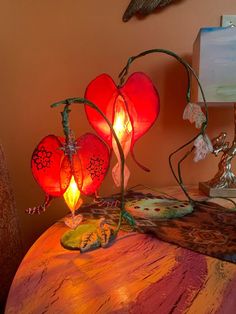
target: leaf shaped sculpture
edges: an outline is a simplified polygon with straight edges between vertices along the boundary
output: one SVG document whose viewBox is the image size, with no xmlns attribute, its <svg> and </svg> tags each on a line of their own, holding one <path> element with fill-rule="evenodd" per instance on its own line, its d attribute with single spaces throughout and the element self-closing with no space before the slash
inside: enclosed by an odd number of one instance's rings
<svg viewBox="0 0 236 314">
<path fill-rule="evenodd" d="M 98 235 L 96 232 L 87 232 L 82 235 L 81 240 L 80 247 L 79 247 L 81 252 L 83 252 L 91 250 L 96 248 L 100 246 L 100 243 Z"/>
<path fill-rule="evenodd" d="M 97 220 L 92 219 L 88 219 L 85 223 L 80 224 L 75 230 L 71 230 L 65 233 L 61 238 L 61 245 L 65 248 L 71 250 L 78 250 L 82 253 L 95 249 L 99 247 L 105 248 L 109 246 L 115 239 L 117 235 L 113 227 L 111 227 L 106 223 L 104 218 Z"/>
<path fill-rule="evenodd" d="M 143 15 L 147 15 L 149 14 L 157 8 L 166 6 L 166 5 L 170 4 L 170 3 L 175 0 L 131 0 L 131 1 L 123 16 L 123 21 L 126 22 L 134 15 L 137 13 Z"/>
<path fill-rule="evenodd" d="M 97 228 L 97 234 L 100 240 L 101 246 L 104 248 L 108 246 L 115 238 L 114 230 L 111 228 L 110 228 L 108 224 L 103 224 L 103 225 Z"/>
</svg>

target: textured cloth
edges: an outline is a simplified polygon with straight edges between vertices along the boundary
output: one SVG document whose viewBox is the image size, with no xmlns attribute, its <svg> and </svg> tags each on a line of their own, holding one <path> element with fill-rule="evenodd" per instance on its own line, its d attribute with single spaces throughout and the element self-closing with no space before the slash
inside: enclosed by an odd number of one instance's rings
<svg viewBox="0 0 236 314">
<path fill-rule="evenodd" d="M 195 204 L 193 211 L 185 216 L 180 218 L 166 219 L 155 219 L 148 214 L 149 208 L 142 209 L 140 206 L 139 210 L 145 212 L 146 217 L 136 216 L 137 208 L 135 212 L 130 208 L 129 212 L 133 214 L 139 231 L 146 233 L 152 233 L 156 235 L 158 239 L 175 244 L 194 251 L 234 263 L 236 263 L 236 211 L 225 208 L 215 203 L 200 202 Z M 110 198 L 104 199 L 101 204 L 91 204 L 82 206 L 78 212 L 87 218 L 105 218 L 106 222 L 112 224 L 117 223 L 119 215 L 119 209 L 114 207 L 114 199 L 119 199 L 118 195 Z M 126 202 L 155 199 L 159 196 L 148 193 L 136 192 L 129 190 L 125 196 Z M 126 230 L 128 228 L 127 224 L 123 220 L 122 228 Z M 158 197 L 163 200 L 163 194 Z"/>
</svg>

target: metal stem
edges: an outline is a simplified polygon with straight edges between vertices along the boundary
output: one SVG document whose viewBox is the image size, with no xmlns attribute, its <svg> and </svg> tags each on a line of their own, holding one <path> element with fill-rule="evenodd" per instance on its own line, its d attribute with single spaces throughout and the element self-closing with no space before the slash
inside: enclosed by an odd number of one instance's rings
<svg viewBox="0 0 236 314">
<path fill-rule="evenodd" d="M 84 98 L 71 98 L 58 102 L 51 105 L 52 108 L 58 107 L 60 105 L 66 105 L 66 111 L 68 112 L 70 104 L 77 103 L 85 105 L 85 104 L 96 110 L 104 119 L 107 123 L 109 127 L 116 142 L 120 156 L 121 164 L 121 204 L 119 220 L 118 225 L 115 231 L 116 236 L 120 228 L 122 219 L 122 213 L 124 210 L 124 206 L 125 202 L 124 195 L 125 191 L 124 184 L 124 171 L 125 159 L 122 147 L 117 136 L 112 124 L 106 116 L 99 108 L 97 105 L 90 101 Z"/>
<path fill-rule="evenodd" d="M 175 179 L 188 199 L 192 201 L 191 197 L 190 197 L 184 184 L 182 178 L 180 164 L 188 157 L 189 153 L 185 154 L 178 164 L 178 178 L 175 172 L 172 163 L 172 158 L 176 153 L 195 141 L 196 138 L 200 135 L 204 135 L 208 124 L 208 109 L 205 96 L 200 82 L 197 75 L 192 67 L 183 59 L 173 52 L 165 49 L 152 49 L 148 50 L 142 52 L 135 56 L 129 58 L 126 65 L 120 73 L 119 75 L 120 81 L 119 86 L 123 85 L 124 82 L 129 70 L 130 65 L 137 59 L 146 55 L 156 53 L 163 53 L 173 57 L 185 67 L 187 75 L 187 86 L 186 99 L 188 103 L 190 100 L 190 87 L 191 77 L 190 75 L 191 73 L 196 80 L 198 85 L 202 96 L 205 109 L 206 121 L 202 125 L 199 133 L 186 143 L 169 155 L 169 163 L 171 171 Z M 192 147 L 191 151 L 194 149 Z"/>
</svg>

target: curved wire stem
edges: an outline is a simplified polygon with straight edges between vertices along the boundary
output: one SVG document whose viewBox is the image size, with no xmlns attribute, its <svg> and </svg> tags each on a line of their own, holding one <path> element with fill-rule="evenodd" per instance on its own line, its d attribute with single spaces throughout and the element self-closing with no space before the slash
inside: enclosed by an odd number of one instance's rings
<svg viewBox="0 0 236 314">
<path fill-rule="evenodd" d="M 118 223 L 117 227 L 115 231 L 115 235 L 118 235 L 117 234 L 120 229 L 123 215 L 125 211 L 124 208 L 125 201 L 124 196 L 125 191 L 124 184 L 124 169 L 125 159 L 122 147 L 110 121 L 109 120 L 96 104 L 84 98 L 70 98 L 63 100 L 53 104 L 50 106 L 53 108 L 57 107 L 61 105 L 65 105 L 64 109 L 62 113 L 62 117 L 63 129 L 66 136 L 70 136 L 71 130 L 70 130 L 68 118 L 70 110 L 69 107 L 74 103 L 81 104 L 85 105 L 85 104 L 96 110 L 104 119 L 107 123 L 109 127 L 116 142 L 118 149 L 120 157 L 121 163 L 121 200 L 120 214 Z"/>
<path fill-rule="evenodd" d="M 196 204 L 205 204 L 203 205 L 207 206 L 207 203 L 213 203 L 218 205 L 220 204 L 216 203 L 213 201 L 211 200 L 218 199 L 223 199 L 228 201 L 234 205 L 234 207 L 233 208 L 229 208 L 225 206 L 221 206 L 227 209 L 229 209 L 235 211 L 236 209 L 236 202 L 231 199 L 227 197 L 211 197 L 205 200 L 195 201 Z M 209 207 L 212 208 L 211 204 Z"/>
<path fill-rule="evenodd" d="M 66 138 L 66 140 L 68 140 L 71 134 L 71 131 L 69 123 L 69 115 L 71 111 L 69 107 L 70 105 L 69 103 L 65 105 L 64 109 L 61 113 L 62 119 L 63 130 Z"/>
<path fill-rule="evenodd" d="M 161 53 L 166 54 L 174 58 L 183 65 L 186 71 L 187 75 L 187 86 L 186 99 L 188 103 L 190 100 L 190 93 L 191 73 L 196 80 L 200 90 L 204 104 L 206 120 L 204 121 L 198 134 L 191 139 L 186 143 L 177 149 L 169 155 L 169 165 L 172 173 L 176 181 L 179 185 L 186 196 L 190 200 L 188 201 L 195 202 L 189 195 L 186 187 L 183 182 L 181 171 L 181 164 L 189 155 L 194 149 L 194 146 L 179 160 L 178 165 L 178 176 L 174 169 L 172 161 L 172 157 L 177 153 L 195 141 L 198 136 L 204 135 L 208 124 L 208 109 L 203 89 L 197 75 L 192 67 L 183 59 L 172 51 L 164 49 L 153 49 L 147 50 L 142 52 L 137 55 L 133 56 L 128 59 L 127 63 L 119 75 L 120 83 L 119 81 L 119 86 L 122 86 L 129 71 L 129 67 L 135 60 L 150 54 L 157 53 Z"/>
</svg>

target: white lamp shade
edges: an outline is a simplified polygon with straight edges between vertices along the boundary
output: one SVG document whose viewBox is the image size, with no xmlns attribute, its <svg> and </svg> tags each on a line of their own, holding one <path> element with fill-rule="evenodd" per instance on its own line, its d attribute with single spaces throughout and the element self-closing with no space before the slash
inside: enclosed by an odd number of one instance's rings
<svg viewBox="0 0 236 314">
<path fill-rule="evenodd" d="M 205 95 L 207 103 L 236 103 L 236 27 L 216 27 L 212 28 L 201 28 L 194 44 L 193 53 L 193 67 L 197 74 L 202 85 Z M 191 101 L 201 103 L 202 101 L 202 96 L 194 78 L 192 80 L 191 97 Z"/>
</svg>

